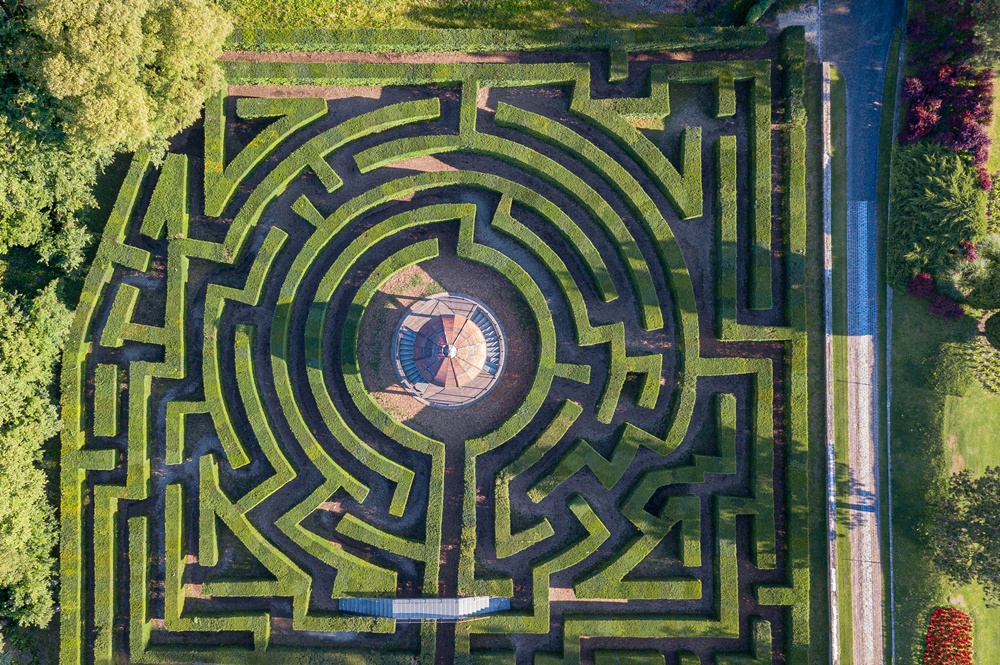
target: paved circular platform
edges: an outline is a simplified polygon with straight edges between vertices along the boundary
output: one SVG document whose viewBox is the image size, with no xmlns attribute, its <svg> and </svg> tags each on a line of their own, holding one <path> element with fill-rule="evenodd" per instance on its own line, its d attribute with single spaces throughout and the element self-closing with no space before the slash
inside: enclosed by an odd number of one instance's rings
<svg viewBox="0 0 1000 665">
<path fill-rule="evenodd" d="M 494 314 L 481 302 L 467 295 L 444 293 L 422 299 L 414 303 L 403 317 L 393 339 L 392 352 L 398 374 L 404 387 L 421 401 L 438 408 L 460 408 L 481 399 L 496 385 L 502 373 L 506 355 L 506 347 L 503 332 Z"/>
</svg>

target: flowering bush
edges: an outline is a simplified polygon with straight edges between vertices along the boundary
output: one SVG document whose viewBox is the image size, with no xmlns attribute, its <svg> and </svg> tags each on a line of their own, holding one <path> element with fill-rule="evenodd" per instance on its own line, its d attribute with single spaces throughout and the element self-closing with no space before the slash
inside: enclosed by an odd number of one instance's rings
<svg viewBox="0 0 1000 665">
<path fill-rule="evenodd" d="M 973 624 L 971 616 L 954 606 L 935 609 L 930 619 L 925 642 L 923 665 L 973 665 Z"/>
<path fill-rule="evenodd" d="M 928 309 L 931 314 L 947 320 L 955 321 L 959 319 L 964 315 L 964 311 L 960 303 L 949 297 L 943 294 L 935 297 L 929 305 Z"/>
</svg>

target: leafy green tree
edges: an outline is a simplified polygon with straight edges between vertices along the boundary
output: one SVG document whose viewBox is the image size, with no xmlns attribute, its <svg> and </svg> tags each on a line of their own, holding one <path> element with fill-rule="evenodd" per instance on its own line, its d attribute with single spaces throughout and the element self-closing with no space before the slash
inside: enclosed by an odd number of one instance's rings
<svg viewBox="0 0 1000 665">
<path fill-rule="evenodd" d="M 962 241 L 978 242 L 986 233 L 985 193 L 979 186 L 975 170 L 967 159 L 940 145 L 923 142 L 895 148 L 890 186 L 892 210 L 888 236 L 888 262 L 889 280 L 894 286 L 901 287 L 914 275 L 923 271 L 936 275 L 953 268 L 960 259 Z"/>
<path fill-rule="evenodd" d="M 226 14 L 209 0 L 0 0 L 0 255 L 11 246 L 38 246 L 44 260 L 78 267 L 87 238 L 75 215 L 94 201 L 90 192 L 99 172 L 116 152 L 134 150 L 143 145 L 163 150 L 168 139 L 195 120 L 206 97 L 221 86 L 221 71 L 216 61 L 231 26 Z"/>
<path fill-rule="evenodd" d="M 46 625 L 52 616 L 52 595 L 53 549 L 56 543 L 54 512 L 47 499 L 45 474 L 40 464 L 42 445 L 59 431 L 60 423 L 50 393 L 54 370 L 70 320 L 70 313 L 60 301 L 53 282 L 29 303 L 0 289 L 0 410 L 0 619 L 11 619 L 22 625 Z"/>
<path fill-rule="evenodd" d="M 977 582 L 983 586 L 988 605 L 994 606 L 1000 603 L 1000 467 L 990 467 L 981 477 L 975 477 L 967 470 L 953 475 L 936 507 L 936 517 L 930 533 L 936 560 L 941 569 L 958 584 Z"/>
</svg>

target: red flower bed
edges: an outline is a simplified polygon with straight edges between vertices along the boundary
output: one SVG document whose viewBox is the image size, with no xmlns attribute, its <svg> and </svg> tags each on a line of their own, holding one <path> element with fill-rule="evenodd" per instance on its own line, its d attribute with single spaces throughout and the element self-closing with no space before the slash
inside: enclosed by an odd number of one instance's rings
<svg viewBox="0 0 1000 665">
<path fill-rule="evenodd" d="M 926 638 L 923 664 L 928 665 L 973 665 L 973 624 L 971 616 L 956 607 L 937 608 L 931 615 Z"/>
</svg>

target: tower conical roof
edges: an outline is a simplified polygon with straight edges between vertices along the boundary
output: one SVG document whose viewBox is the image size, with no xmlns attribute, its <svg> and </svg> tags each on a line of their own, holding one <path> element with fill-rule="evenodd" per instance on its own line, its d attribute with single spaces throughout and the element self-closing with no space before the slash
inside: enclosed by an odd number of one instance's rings
<svg viewBox="0 0 1000 665">
<path fill-rule="evenodd" d="M 439 408 L 459 408 L 480 399 L 496 385 L 503 368 L 506 352 L 505 341 L 499 323 L 486 305 L 471 297 L 459 294 L 442 293 L 423 298 L 413 303 L 401 320 L 394 341 L 393 352 L 397 371 L 405 389 L 422 401 Z"/>
<path fill-rule="evenodd" d="M 461 387 L 467 385 L 477 378 L 484 367 L 487 359 L 486 339 L 478 325 L 469 319 L 452 313 L 442 313 L 431 317 L 419 330 L 414 345 L 414 359 L 420 372 L 429 383 L 444 387 Z"/>
</svg>

